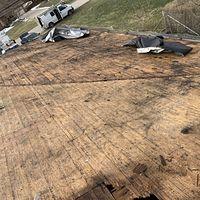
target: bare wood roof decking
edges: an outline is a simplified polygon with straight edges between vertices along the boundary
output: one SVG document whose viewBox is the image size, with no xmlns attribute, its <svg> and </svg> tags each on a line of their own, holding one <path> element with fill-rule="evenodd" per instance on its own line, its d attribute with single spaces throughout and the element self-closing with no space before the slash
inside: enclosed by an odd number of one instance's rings
<svg viewBox="0 0 200 200">
<path fill-rule="evenodd" d="M 128 35 L 109 33 L 94 31 L 89 38 L 46 44 L 38 42 L 22 46 L 18 50 L 0 58 L 0 199 L 14 200 L 22 200 L 33 199 L 36 194 L 42 199 L 66 200 L 71 199 L 77 200 L 100 199 L 125 200 L 153 194 L 159 199 L 167 200 L 182 199 L 180 200 L 199 199 L 200 195 L 200 182 L 197 177 L 200 172 L 200 97 L 200 44 L 188 43 L 195 49 L 187 57 L 179 57 L 173 54 L 151 55 L 138 55 L 135 50 L 121 47 L 122 43 L 133 37 Z M 181 130 L 186 127 L 191 127 L 188 134 L 182 134 Z"/>
</svg>

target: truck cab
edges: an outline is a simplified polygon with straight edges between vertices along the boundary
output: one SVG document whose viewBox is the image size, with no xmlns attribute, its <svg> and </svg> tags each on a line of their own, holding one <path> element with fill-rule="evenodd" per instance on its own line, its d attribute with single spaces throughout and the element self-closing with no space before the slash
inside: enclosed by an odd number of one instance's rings
<svg viewBox="0 0 200 200">
<path fill-rule="evenodd" d="M 70 5 L 62 3 L 52 7 L 43 13 L 38 16 L 37 18 L 41 26 L 42 27 L 47 29 L 48 28 L 52 28 L 55 24 L 63 19 L 68 16 L 72 15 L 74 11 L 74 8 Z"/>
</svg>

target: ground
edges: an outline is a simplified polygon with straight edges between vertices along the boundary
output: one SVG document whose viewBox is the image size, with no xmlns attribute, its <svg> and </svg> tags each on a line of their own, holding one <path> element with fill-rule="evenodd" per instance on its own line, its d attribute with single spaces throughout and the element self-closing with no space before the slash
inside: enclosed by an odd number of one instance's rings
<svg viewBox="0 0 200 200">
<path fill-rule="evenodd" d="M 36 27 L 37 26 L 37 22 L 33 19 L 34 20 L 30 20 L 25 22 L 26 21 L 22 21 L 15 23 L 15 24 L 13 28 L 7 32 L 8 36 L 12 39 L 15 40 L 19 38 L 23 33 L 27 32 L 32 29 Z"/>
<path fill-rule="evenodd" d="M 145 31 L 143 30 L 162 32 L 165 30 L 164 18 L 162 16 L 162 8 L 168 3 L 173 0 L 162 0 L 164 1 L 156 0 L 133 0 L 135 1 L 125 0 L 90 0 L 88 3 L 87 0 L 80 0 L 76 1 L 68 0 L 66 2 L 71 4 L 77 9 L 74 15 L 63 20 L 57 25 L 60 26 L 64 24 L 78 26 L 103 27 L 111 27 L 117 30 L 121 30 L 126 31 L 130 30 L 139 31 Z M 9 34 L 12 38 L 16 39 L 16 36 L 19 36 L 19 34 L 12 34 L 17 30 L 18 33 L 26 32 L 30 31 L 33 27 L 29 27 L 30 22 L 28 22 L 27 25 L 23 24 L 23 29 L 18 25 L 15 29 L 15 31 L 11 30 Z M 59 0 L 52 0 L 42 3 L 40 7 L 50 6 L 59 2 Z M 32 18 L 38 16 L 37 12 L 42 13 L 40 9 L 29 12 L 31 14 Z M 40 31 L 42 30 L 37 28 L 32 31 Z M 24 15 L 28 18 L 30 17 Z M 81 5 L 86 4 L 83 6 Z M 35 25 L 36 28 L 36 22 Z"/>
<path fill-rule="evenodd" d="M 200 43 L 184 42 L 194 48 L 192 52 L 185 57 L 180 57 L 173 54 L 147 55 L 138 55 L 135 49 L 122 47 L 122 44 L 134 36 L 115 33 L 110 33 L 93 30 L 90 37 L 77 40 L 68 40 L 56 43 L 49 43 L 45 44 L 38 41 L 22 46 L 0 58 L 0 180 L 0 199 L 19 200 L 32 199 L 36 197 L 47 200 L 63 200 L 74 199 L 78 200 L 99 199 L 126 200 L 141 196 L 147 196 L 151 193 L 161 200 L 198 200 L 200 195 L 200 184 L 199 180 L 200 166 L 200 120 L 200 101 L 199 97 L 200 77 Z"/>
</svg>

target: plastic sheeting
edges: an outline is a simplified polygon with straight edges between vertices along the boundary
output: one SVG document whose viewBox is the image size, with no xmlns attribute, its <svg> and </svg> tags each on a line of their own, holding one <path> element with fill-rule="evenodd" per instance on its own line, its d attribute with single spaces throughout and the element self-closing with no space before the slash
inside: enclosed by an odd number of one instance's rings
<svg viewBox="0 0 200 200">
<path fill-rule="evenodd" d="M 89 30 L 81 28 L 61 27 L 63 28 L 54 28 L 51 30 L 46 34 L 42 37 L 42 41 L 45 42 L 56 42 L 65 39 L 75 39 L 88 36 L 90 34 Z"/>
<path fill-rule="evenodd" d="M 157 37 L 149 36 L 141 36 L 126 43 L 124 46 L 128 46 L 137 48 L 137 52 L 140 53 L 148 53 L 152 52 L 152 53 L 171 52 L 176 53 L 176 54 L 184 56 L 188 54 L 192 49 L 192 48 L 183 44 L 179 42 L 165 42 L 163 37 L 161 36 L 155 36 Z"/>
</svg>

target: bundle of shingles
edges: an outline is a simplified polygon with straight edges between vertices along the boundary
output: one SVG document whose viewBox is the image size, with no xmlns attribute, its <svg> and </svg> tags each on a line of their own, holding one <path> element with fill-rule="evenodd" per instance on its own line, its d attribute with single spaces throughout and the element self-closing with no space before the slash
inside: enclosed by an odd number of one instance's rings
<svg viewBox="0 0 200 200">
<path fill-rule="evenodd" d="M 188 54 L 192 49 L 192 48 L 183 44 L 179 42 L 166 42 L 162 36 L 141 36 L 137 38 L 130 41 L 123 45 L 124 46 L 134 47 L 137 48 L 137 52 L 140 53 L 156 53 L 167 52 L 171 52 L 184 56 Z"/>
</svg>

